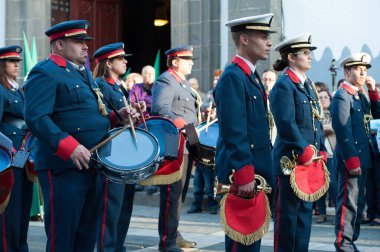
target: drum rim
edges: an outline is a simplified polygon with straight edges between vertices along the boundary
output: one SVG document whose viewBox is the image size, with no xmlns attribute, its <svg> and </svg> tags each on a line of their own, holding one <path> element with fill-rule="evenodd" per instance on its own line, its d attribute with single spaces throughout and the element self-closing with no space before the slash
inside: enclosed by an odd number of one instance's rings
<svg viewBox="0 0 380 252">
<path fill-rule="evenodd" d="M 110 166 L 107 162 L 106 164 L 99 155 L 98 150 L 102 149 L 100 148 L 96 150 L 96 155 L 98 162 L 100 162 L 102 165 L 103 166 L 113 171 L 120 172 L 133 172 L 138 171 L 144 169 L 153 165 L 157 162 L 159 158 L 160 148 L 159 143 L 156 137 L 151 133 L 141 128 L 135 127 L 135 130 L 141 131 L 147 133 L 152 137 L 153 137 L 154 142 L 157 144 L 157 153 L 155 154 L 153 159 L 146 165 L 140 168 L 135 169 L 131 169 L 125 170 Z M 107 132 L 107 134 L 111 133 L 112 132 L 117 131 L 121 129 L 121 127 L 117 128 L 115 128 Z M 131 127 L 127 127 L 124 131 L 131 129 L 129 128 Z"/>
<path fill-rule="evenodd" d="M 6 163 L 6 167 L 5 168 L 1 168 L 0 166 L 0 173 L 4 172 L 7 169 L 11 166 L 12 162 L 12 157 L 11 153 L 8 149 L 1 145 L 0 146 L 0 155 L 1 155 L 5 154 L 3 155 L 9 158 L 5 161 L 10 161 Z"/>
</svg>

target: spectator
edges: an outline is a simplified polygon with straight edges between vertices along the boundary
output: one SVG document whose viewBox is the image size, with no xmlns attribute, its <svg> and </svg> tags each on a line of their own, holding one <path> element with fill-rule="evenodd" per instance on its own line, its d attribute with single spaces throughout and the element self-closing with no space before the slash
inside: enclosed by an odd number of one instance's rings
<svg viewBox="0 0 380 252">
<path fill-rule="evenodd" d="M 324 117 L 322 122 L 325 136 L 325 146 L 327 150 L 328 155 L 327 162 L 327 167 L 330 173 L 330 185 L 328 193 L 329 193 L 329 202 L 331 202 L 335 205 L 336 192 L 337 174 L 332 164 L 333 156 L 333 152 L 336 143 L 335 134 L 332 128 L 332 122 L 331 117 L 330 108 L 332 97 L 328 90 L 327 84 L 323 83 L 321 84 L 326 84 L 319 87 L 323 88 L 318 92 L 318 97 L 321 103 L 324 113 Z M 316 202 L 319 210 L 319 215 L 316 221 L 318 223 L 322 223 L 326 222 L 327 218 L 326 213 L 326 194 Z M 322 83 L 318 82 L 317 83 Z"/>
<path fill-rule="evenodd" d="M 142 83 L 143 81 L 143 80 L 142 76 L 138 73 L 132 73 L 128 74 L 125 81 L 122 80 L 122 83 L 124 87 L 125 88 L 129 91 L 131 90 L 134 84 L 138 83 Z"/>
<path fill-rule="evenodd" d="M 277 79 L 277 75 L 275 71 L 273 70 L 265 70 L 262 75 L 262 81 L 268 95 L 271 90 Z"/>
</svg>

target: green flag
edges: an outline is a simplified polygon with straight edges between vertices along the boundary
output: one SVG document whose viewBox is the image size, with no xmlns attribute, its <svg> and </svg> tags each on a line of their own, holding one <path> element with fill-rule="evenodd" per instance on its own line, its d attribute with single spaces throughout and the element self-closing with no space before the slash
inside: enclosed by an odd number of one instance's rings
<svg viewBox="0 0 380 252">
<path fill-rule="evenodd" d="M 160 74 L 160 48 L 157 53 L 156 58 L 154 63 L 155 75 L 155 79 L 157 79 Z"/>
<path fill-rule="evenodd" d="M 32 63 L 32 67 L 36 64 L 38 63 L 37 49 L 36 44 L 36 40 L 34 36 L 33 37 L 31 51 L 30 51 Z"/>
<path fill-rule="evenodd" d="M 125 80 L 126 80 L 126 78 L 131 72 L 131 68 L 127 68 L 127 70 L 123 76 L 122 78 Z"/>
<path fill-rule="evenodd" d="M 23 31 L 24 48 L 24 75 L 27 75 L 30 70 L 31 69 L 33 65 L 31 56 L 27 39 L 26 38 L 25 34 Z"/>
</svg>

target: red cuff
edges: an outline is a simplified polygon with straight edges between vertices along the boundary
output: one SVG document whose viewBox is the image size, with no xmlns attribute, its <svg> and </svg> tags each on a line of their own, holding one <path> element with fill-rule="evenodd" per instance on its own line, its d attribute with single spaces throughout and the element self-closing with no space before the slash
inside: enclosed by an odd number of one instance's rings
<svg viewBox="0 0 380 252">
<path fill-rule="evenodd" d="M 328 155 L 328 153 L 324 151 L 319 151 L 319 155 L 322 156 L 323 156 L 323 160 L 326 164 L 327 161 Z"/>
<path fill-rule="evenodd" d="M 117 127 L 117 124 L 120 123 L 119 119 L 117 117 L 115 112 L 114 111 L 110 111 L 112 112 L 109 115 L 109 119 L 111 124 L 111 128 L 113 128 Z"/>
<path fill-rule="evenodd" d="M 311 160 L 314 154 L 314 152 L 312 148 L 310 147 L 312 146 L 307 146 L 304 151 L 298 158 L 299 163 L 303 164 Z"/>
<path fill-rule="evenodd" d="M 64 160 L 68 160 L 75 149 L 79 144 L 79 143 L 76 139 L 69 135 L 69 136 L 59 141 L 59 143 L 56 154 L 58 157 Z"/>
<path fill-rule="evenodd" d="M 380 99 L 379 93 L 378 92 L 376 88 L 375 91 L 371 92 L 370 90 L 368 93 L 369 96 L 371 101 L 378 102 Z"/>
<path fill-rule="evenodd" d="M 247 184 L 251 182 L 255 179 L 254 167 L 251 165 L 245 165 L 244 167 L 239 170 L 234 172 L 233 174 L 234 184 L 238 185 L 238 186 Z"/>
<path fill-rule="evenodd" d="M 352 157 L 348 159 L 345 163 L 345 165 L 348 170 L 352 170 L 360 167 L 360 161 L 359 157 Z"/>
<path fill-rule="evenodd" d="M 182 128 L 188 123 L 182 118 L 176 118 L 173 122 L 176 127 L 180 129 L 181 128 Z"/>
</svg>

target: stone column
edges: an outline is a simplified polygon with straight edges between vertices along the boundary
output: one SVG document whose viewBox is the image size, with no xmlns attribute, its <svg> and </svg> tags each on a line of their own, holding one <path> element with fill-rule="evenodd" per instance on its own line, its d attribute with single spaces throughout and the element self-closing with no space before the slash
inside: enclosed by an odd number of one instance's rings
<svg viewBox="0 0 380 252">
<path fill-rule="evenodd" d="M 33 35 L 36 39 L 36 42 L 38 55 L 38 59 L 40 60 L 48 56 L 50 52 L 49 42 L 44 33 L 47 28 L 50 27 L 51 21 L 51 0 L 6 0 L 6 17 L 5 40 L 5 45 L 19 45 L 24 47 L 23 38 L 23 31 L 24 31 L 29 43 L 29 47 L 31 46 Z M 23 66 L 21 63 L 20 76 L 24 74 Z"/>
<path fill-rule="evenodd" d="M 200 84 L 200 89 L 205 92 L 210 89 L 212 85 L 212 72 L 220 66 L 220 0 L 171 0 L 171 45 L 175 46 L 183 44 L 190 44 L 194 46 L 194 54 L 196 58 L 191 76 L 197 78 Z"/>
</svg>

